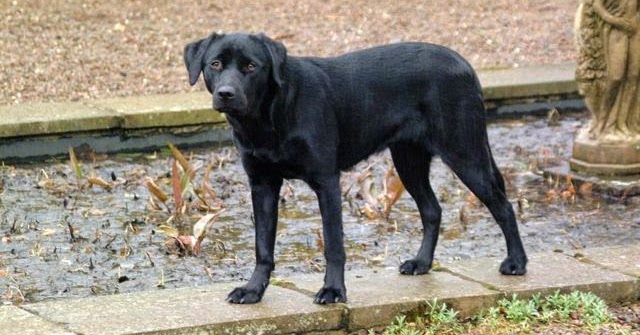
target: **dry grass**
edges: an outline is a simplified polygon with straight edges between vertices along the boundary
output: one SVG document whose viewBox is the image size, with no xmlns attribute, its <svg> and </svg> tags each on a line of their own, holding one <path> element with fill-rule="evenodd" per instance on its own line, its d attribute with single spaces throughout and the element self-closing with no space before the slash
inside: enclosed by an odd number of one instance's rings
<svg viewBox="0 0 640 335">
<path fill-rule="evenodd" d="M 0 4 L 0 105 L 37 101 L 59 101 L 186 91 L 191 89 L 188 85 L 182 59 L 182 50 L 186 43 L 205 36 L 212 31 L 229 32 L 236 31 L 263 32 L 287 44 L 290 54 L 328 56 L 378 44 L 400 41 L 427 41 L 446 45 L 460 52 L 477 68 L 565 62 L 574 59 L 572 20 L 579 0 L 537 0 L 515 1 L 510 0 L 380 1 L 355 0 L 349 1 L 328 0 L 318 1 L 272 0 L 256 1 L 234 0 L 204 1 L 28 0 L 2 0 Z"/>
</svg>

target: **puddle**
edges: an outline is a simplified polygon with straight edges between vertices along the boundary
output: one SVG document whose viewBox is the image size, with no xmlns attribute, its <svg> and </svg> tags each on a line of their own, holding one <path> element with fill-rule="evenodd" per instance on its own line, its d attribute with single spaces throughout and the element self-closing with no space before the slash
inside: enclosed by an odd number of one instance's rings
<svg viewBox="0 0 640 335">
<path fill-rule="evenodd" d="M 202 285 L 214 282 L 248 279 L 253 268 L 253 227 L 247 182 L 234 149 L 222 148 L 213 150 L 196 150 L 189 154 L 192 163 L 205 165 L 216 155 L 231 153 L 231 161 L 211 173 L 211 184 L 226 205 L 226 210 L 209 231 L 199 256 L 182 256 L 169 252 L 165 244 L 167 237 L 156 232 L 158 225 L 166 224 L 169 214 L 150 209 L 144 177 L 153 177 L 167 192 L 171 189 L 169 178 L 171 167 L 168 153 L 149 154 L 89 155 L 80 159 L 85 176 L 98 176 L 108 181 L 114 175 L 118 184 L 111 192 L 95 187 L 78 190 L 75 173 L 66 161 L 1 167 L 2 191 L 0 201 L 0 291 L 4 302 L 36 301 L 64 297 L 79 297 L 175 287 Z M 565 117 L 558 126 L 549 127 L 544 119 L 492 123 L 488 129 L 493 153 L 507 180 L 509 198 L 519 212 L 519 223 L 525 246 L 529 252 L 578 250 L 582 248 L 635 243 L 640 239 L 640 197 L 621 200 L 605 199 L 588 194 L 569 196 L 564 181 L 546 181 L 534 171 L 539 167 L 569 156 L 573 135 L 584 120 L 579 117 Z M 353 188 L 343 202 L 345 240 L 348 256 L 347 269 L 379 266 L 396 268 L 402 260 L 412 257 L 417 250 L 421 235 L 421 223 L 413 202 L 406 192 L 393 208 L 388 221 L 371 220 L 357 214 L 357 207 L 364 205 Z M 497 225 L 483 206 L 475 203 L 468 191 L 440 161 L 435 160 L 430 178 L 443 210 L 442 231 L 436 253 L 437 260 L 505 255 L 504 240 Z M 303 182 L 289 181 L 291 191 L 281 205 L 276 253 L 276 276 L 322 271 L 324 264 L 321 248 L 321 225 L 315 196 Z M 391 162 L 388 152 L 371 158 L 343 176 L 343 180 L 353 179 L 356 173 L 369 164 L 380 189 L 384 173 Z M 198 218 L 189 218 L 191 225 Z M 223 247 L 212 240 L 222 241 Z"/>
</svg>

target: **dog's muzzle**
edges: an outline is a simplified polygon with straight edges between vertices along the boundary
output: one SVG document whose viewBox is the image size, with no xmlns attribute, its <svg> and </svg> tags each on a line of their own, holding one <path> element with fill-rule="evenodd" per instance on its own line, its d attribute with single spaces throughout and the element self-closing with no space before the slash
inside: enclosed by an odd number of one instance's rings
<svg viewBox="0 0 640 335">
<path fill-rule="evenodd" d="M 236 89 L 232 86 L 228 85 L 224 85 L 217 88 L 213 94 L 213 108 L 223 113 L 234 114 L 242 114 L 247 110 L 247 105 L 246 98 L 242 94 L 238 94 Z"/>
</svg>

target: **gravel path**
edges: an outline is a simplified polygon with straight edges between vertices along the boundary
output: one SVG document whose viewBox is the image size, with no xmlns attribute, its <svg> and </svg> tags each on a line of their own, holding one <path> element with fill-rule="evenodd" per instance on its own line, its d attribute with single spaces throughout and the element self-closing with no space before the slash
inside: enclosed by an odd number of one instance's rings
<svg viewBox="0 0 640 335">
<path fill-rule="evenodd" d="M 288 46 L 290 54 L 328 56 L 378 44 L 401 41 L 426 41 L 446 45 L 460 52 L 477 68 L 518 66 L 571 61 L 575 57 L 572 26 L 573 16 L 579 0 L 515 0 L 380 1 L 362 0 L 340 1 L 336 0 L 312 1 L 278 0 L 245 1 L 231 0 L 205 1 L 29 0 L 1 0 L 0 5 L 0 105 L 39 101 L 60 101 L 186 91 L 203 88 L 201 83 L 195 88 L 189 88 L 182 59 L 182 50 L 186 43 L 205 36 L 212 31 L 229 32 L 264 32 Z"/>
</svg>

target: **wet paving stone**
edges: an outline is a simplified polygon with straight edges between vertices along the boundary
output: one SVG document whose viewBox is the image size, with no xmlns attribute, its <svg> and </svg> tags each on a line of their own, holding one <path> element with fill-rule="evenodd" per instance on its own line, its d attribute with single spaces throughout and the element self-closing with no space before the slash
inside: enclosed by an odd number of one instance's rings
<svg viewBox="0 0 640 335">
<path fill-rule="evenodd" d="M 227 293 L 239 283 L 230 283 L 210 286 L 169 290 L 157 290 L 138 293 L 38 303 L 25 306 L 26 309 L 55 322 L 67 325 L 68 329 L 84 334 L 194 334 L 287 334 L 340 329 L 344 309 L 338 307 L 327 307 L 315 305 L 305 296 L 297 292 L 277 287 L 269 287 L 261 303 L 250 305 L 241 305 L 231 304 L 225 301 Z"/>
<path fill-rule="evenodd" d="M 585 263 L 561 253 L 542 253 L 530 256 L 526 275 L 520 276 L 511 276 L 501 275 L 498 270 L 501 260 L 497 258 L 488 258 L 467 260 L 455 262 L 448 262 L 442 265 L 453 273 L 478 282 L 484 285 L 501 291 L 508 295 L 515 294 L 525 297 L 538 293 L 544 295 L 551 294 L 558 290 L 562 292 L 568 292 L 576 290 L 592 292 L 608 302 L 616 302 L 633 301 L 638 295 L 638 279 L 627 275 L 590 264 Z"/>
<path fill-rule="evenodd" d="M 640 246 L 634 245 L 636 246 L 613 247 L 609 247 L 589 249 L 582 251 L 578 251 L 575 253 L 575 257 L 582 260 L 596 264 L 601 265 L 616 271 L 640 278 Z"/>
<path fill-rule="evenodd" d="M 420 311 L 436 299 L 449 305 L 459 312 L 462 317 L 470 315 L 483 308 L 489 307 L 502 295 L 498 292 L 490 290 L 477 283 L 460 278 L 445 272 L 433 271 L 426 275 L 416 276 L 401 275 L 396 269 L 382 269 L 374 270 L 366 270 L 350 271 L 346 272 L 346 280 L 349 314 L 349 324 L 350 330 L 354 330 L 381 325 L 389 325 L 397 315 Z M 305 291 L 310 297 L 310 302 L 315 292 L 323 286 L 323 275 L 316 275 L 301 275 L 287 278 L 285 283 L 291 284 L 298 289 Z"/>
<path fill-rule="evenodd" d="M 73 335 L 74 333 L 66 330 L 60 325 L 48 321 L 40 317 L 14 306 L 0 306 L 0 334 L 40 335 Z"/>
</svg>

